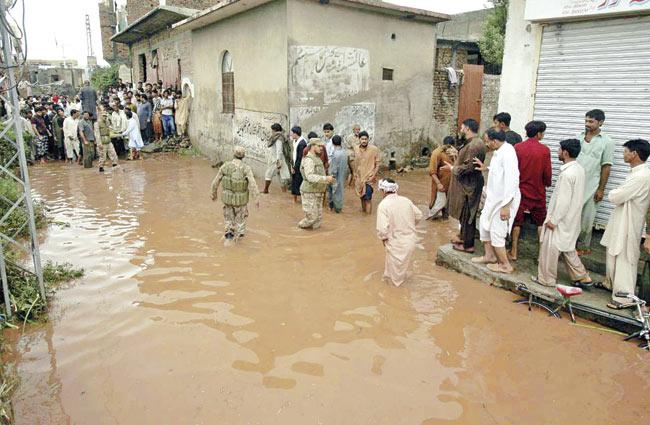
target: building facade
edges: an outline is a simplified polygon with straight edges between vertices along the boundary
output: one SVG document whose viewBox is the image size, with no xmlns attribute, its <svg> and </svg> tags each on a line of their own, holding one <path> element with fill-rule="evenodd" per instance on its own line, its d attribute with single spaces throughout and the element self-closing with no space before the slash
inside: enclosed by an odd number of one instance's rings
<svg viewBox="0 0 650 425">
<path fill-rule="evenodd" d="M 510 0 L 499 103 L 499 109 L 509 111 L 513 117 L 512 128 L 521 133 L 526 122 L 535 119 L 545 121 L 548 127 L 544 142 L 555 152 L 561 140 L 574 137 L 584 130 L 585 112 L 598 107 L 607 115 L 603 131 L 610 135 L 616 143 L 615 158 L 606 192 L 620 185 L 627 175 L 629 168 L 622 159 L 622 143 L 633 138 L 650 139 L 650 129 L 646 124 L 650 117 L 650 2 L 634 0 L 612 0 L 593 2 L 577 0 L 559 0 L 552 2 L 541 0 Z M 599 204 L 596 227 L 604 227 L 613 208 L 606 200 Z M 556 174 L 560 164 L 555 160 L 554 165 Z"/>
<path fill-rule="evenodd" d="M 261 169 L 272 122 L 279 122 L 286 128 L 299 124 L 304 131 L 315 130 L 320 134 L 324 123 L 331 122 L 338 134 L 347 135 L 355 122 L 368 131 L 382 151 L 385 163 L 394 158 L 398 163 L 407 157 L 419 155 L 422 146 L 431 144 L 432 134 L 433 69 L 435 60 L 435 25 L 449 18 L 445 15 L 363 0 L 334 0 L 327 2 L 303 0 L 230 0 L 216 5 L 175 25 L 173 30 L 192 30 L 192 68 L 203 70 L 193 74 L 194 95 L 190 133 L 194 145 L 211 157 L 222 159 L 230 157 L 234 145 L 243 145 Z"/>
<path fill-rule="evenodd" d="M 115 0 L 100 0 L 99 7 L 100 33 L 102 42 L 102 51 L 104 60 L 111 64 L 122 63 L 126 63 L 129 57 L 128 46 L 121 44 L 112 42 L 111 37 L 118 32 L 119 25 L 118 18 L 118 7 Z"/>
</svg>

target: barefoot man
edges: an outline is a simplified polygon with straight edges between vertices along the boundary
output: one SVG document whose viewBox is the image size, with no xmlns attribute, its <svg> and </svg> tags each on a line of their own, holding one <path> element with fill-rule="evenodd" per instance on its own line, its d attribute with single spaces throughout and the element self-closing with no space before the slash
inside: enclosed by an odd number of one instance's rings
<svg viewBox="0 0 650 425">
<path fill-rule="evenodd" d="M 416 225 L 422 218 L 422 213 L 410 200 L 397 194 L 398 185 L 390 178 L 379 181 L 379 186 L 383 199 L 378 206 L 376 227 L 378 236 L 382 241 L 386 249 L 384 277 L 390 279 L 394 285 L 399 287 L 406 280 L 409 264 L 417 242 Z"/>
<path fill-rule="evenodd" d="M 487 132 L 487 148 L 494 152 L 489 167 L 485 166 L 481 159 L 475 157 L 474 162 L 477 170 L 484 171 L 489 170 L 485 202 L 479 224 L 480 238 L 484 245 L 485 255 L 473 258 L 472 262 L 486 264 L 488 269 L 495 272 L 510 274 L 513 270 L 507 257 L 506 244 L 506 237 L 512 228 L 514 216 L 518 209 L 521 197 L 519 189 L 519 173 L 517 157 L 514 147 L 506 142 L 506 135 L 504 131 L 491 128 Z"/>
</svg>

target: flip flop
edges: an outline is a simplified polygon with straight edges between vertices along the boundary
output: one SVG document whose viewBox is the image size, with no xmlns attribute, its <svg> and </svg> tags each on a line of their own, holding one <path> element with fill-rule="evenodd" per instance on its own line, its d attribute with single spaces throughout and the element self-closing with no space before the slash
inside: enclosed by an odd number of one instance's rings
<svg viewBox="0 0 650 425">
<path fill-rule="evenodd" d="M 595 286 L 595 282 L 593 280 L 588 282 L 584 282 L 577 280 L 579 281 L 574 281 L 572 282 L 572 286 L 582 288 L 587 288 Z"/>
<path fill-rule="evenodd" d="M 495 263 L 496 260 L 486 260 L 484 255 L 479 257 L 475 257 L 471 258 L 470 262 L 477 264 L 488 264 Z"/>
<path fill-rule="evenodd" d="M 497 262 L 492 264 L 487 264 L 487 268 L 491 271 L 498 273 L 507 274 L 512 274 L 514 270 L 515 269 L 508 270 L 504 270 L 501 265 L 500 266 Z"/>
<path fill-rule="evenodd" d="M 636 304 L 632 303 L 621 303 L 617 301 L 613 301 L 609 303 L 608 302 L 607 307 L 614 310 L 621 310 L 631 308 L 636 306 Z"/>
</svg>

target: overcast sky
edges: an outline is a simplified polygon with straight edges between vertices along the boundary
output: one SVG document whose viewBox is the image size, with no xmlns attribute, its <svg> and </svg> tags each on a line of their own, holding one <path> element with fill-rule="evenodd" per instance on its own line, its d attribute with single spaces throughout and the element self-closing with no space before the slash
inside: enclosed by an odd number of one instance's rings
<svg viewBox="0 0 650 425">
<path fill-rule="evenodd" d="M 93 46 L 95 55 L 101 63 L 102 59 L 101 44 L 98 11 L 98 0 L 24 0 L 26 8 L 26 22 L 29 59 L 76 59 L 81 66 L 85 66 L 87 52 L 85 14 L 89 14 Z M 487 0 L 390 0 L 389 2 L 402 5 L 452 14 L 484 8 Z M 19 4 L 10 12 L 20 22 L 22 10 L 21 0 L 17 0 Z M 118 0 L 121 4 L 126 0 Z"/>
</svg>

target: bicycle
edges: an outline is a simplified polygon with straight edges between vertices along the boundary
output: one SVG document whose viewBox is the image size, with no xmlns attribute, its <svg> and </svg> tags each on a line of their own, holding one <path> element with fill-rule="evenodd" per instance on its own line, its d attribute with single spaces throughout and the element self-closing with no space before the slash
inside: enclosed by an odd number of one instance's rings
<svg viewBox="0 0 650 425">
<path fill-rule="evenodd" d="M 637 345 L 641 348 L 650 351 L 650 313 L 645 309 L 646 301 L 640 298 L 635 295 L 624 292 L 616 292 L 615 297 L 626 298 L 632 301 L 636 306 L 638 317 L 634 318 L 640 323 L 642 328 L 638 331 L 631 334 L 624 338 L 624 341 L 628 341 L 637 338 L 643 341 Z"/>
<path fill-rule="evenodd" d="M 561 316 L 559 311 L 563 308 L 567 308 L 570 314 L 572 322 L 575 323 L 576 321 L 571 302 L 571 297 L 582 294 L 582 290 L 583 289 L 564 285 L 557 285 L 556 289 L 562 296 L 562 300 L 554 299 L 550 300 L 541 296 L 533 294 L 524 283 L 519 283 L 515 286 L 517 290 L 528 294 L 527 297 L 513 301 L 515 304 L 527 304 L 529 311 L 533 311 L 533 307 L 547 312 L 549 316 L 555 317 L 559 319 Z M 553 308 L 546 303 L 550 302 L 555 305 L 557 301 L 561 301 L 557 307 Z"/>
</svg>

